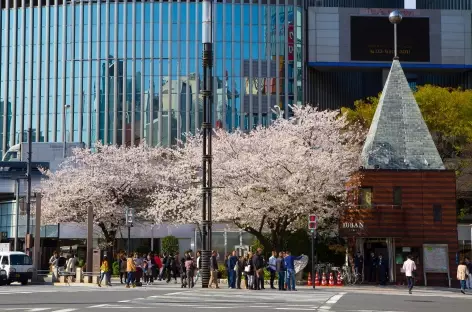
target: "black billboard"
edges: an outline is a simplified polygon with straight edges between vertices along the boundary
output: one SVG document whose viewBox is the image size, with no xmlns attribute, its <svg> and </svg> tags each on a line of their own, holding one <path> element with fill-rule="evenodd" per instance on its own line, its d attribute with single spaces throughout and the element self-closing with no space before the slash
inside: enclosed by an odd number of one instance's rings
<svg viewBox="0 0 472 312">
<path fill-rule="evenodd" d="M 391 61 L 394 56 L 394 25 L 390 23 L 388 17 L 351 16 L 351 61 Z M 398 26 L 398 53 L 400 61 L 417 62 L 430 62 L 430 56 L 429 18 L 410 18 L 406 17 Z"/>
</svg>

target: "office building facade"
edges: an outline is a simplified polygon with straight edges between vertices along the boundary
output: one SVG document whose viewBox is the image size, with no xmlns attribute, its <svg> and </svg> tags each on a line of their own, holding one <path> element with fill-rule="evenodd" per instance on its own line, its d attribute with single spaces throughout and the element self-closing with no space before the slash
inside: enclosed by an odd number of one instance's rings
<svg viewBox="0 0 472 312">
<path fill-rule="evenodd" d="M 463 0 L 309 0 L 307 11 L 307 60 L 306 101 L 325 109 L 336 109 L 343 106 L 352 106 L 355 100 L 376 95 L 382 90 L 393 58 L 393 27 L 388 20 L 388 16 L 393 9 L 399 9 L 404 17 L 398 28 L 399 56 L 411 87 L 414 88 L 419 85 L 432 84 L 447 87 L 472 88 L 472 52 L 471 20 L 472 2 Z"/>
<path fill-rule="evenodd" d="M 202 123 L 202 88 L 201 2 L 193 0 L 10 0 L 1 2 L 1 80 L 0 84 L 1 108 L 0 146 L 3 154 L 11 146 L 26 139 L 26 129 L 33 128 L 33 141 L 80 141 L 90 146 L 98 140 L 111 144 L 136 144 L 144 140 L 155 145 L 172 145 L 187 132 L 194 132 Z M 258 125 L 267 125 L 273 116 L 272 109 L 276 104 L 288 112 L 287 105 L 303 103 L 304 71 L 304 0 L 250 0 L 215 1 L 213 10 L 214 20 L 214 125 L 232 130 L 238 127 L 247 130 Z"/>
</svg>

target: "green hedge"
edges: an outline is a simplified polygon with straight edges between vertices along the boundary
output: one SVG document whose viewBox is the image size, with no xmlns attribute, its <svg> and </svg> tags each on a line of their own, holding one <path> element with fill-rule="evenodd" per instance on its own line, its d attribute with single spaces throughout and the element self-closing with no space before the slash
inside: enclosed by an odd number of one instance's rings
<svg viewBox="0 0 472 312">
<path fill-rule="evenodd" d="M 120 273 L 120 268 L 119 263 L 120 262 L 117 261 L 113 262 L 112 267 L 112 271 L 113 273 L 111 274 L 115 275 L 119 275 Z"/>
<path fill-rule="evenodd" d="M 179 251 L 179 243 L 178 239 L 174 236 L 167 236 L 163 238 L 161 242 L 162 250 L 163 253 L 175 255 L 175 253 Z"/>
</svg>

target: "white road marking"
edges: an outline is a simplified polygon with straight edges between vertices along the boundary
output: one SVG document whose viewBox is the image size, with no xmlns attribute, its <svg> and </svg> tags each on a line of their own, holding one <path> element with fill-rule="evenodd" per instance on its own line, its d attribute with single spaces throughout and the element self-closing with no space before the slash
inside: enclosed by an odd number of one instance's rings
<svg viewBox="0 0 472 312">
<path fill-rule="evenodd" d="M 105 306 L 107 306 L 107 304 L 98 304 L 100 305 L 96 305 L 87 307 L 88 308 L 99 308 Z"/>
<path fill-rule="evenodd" d="M 181 291 L 179 292 L 169 293 L 165 294 L 165 296 L 169 296 L 178 295 L 186 293 L 190 293 L 190 291 Z"/>
<path fill-rule="evenodd" d="M 52 312 L 70 312 L 78 310 L 76 309 L 62 309 L 60 310 L 56 310 Z"/>
<path fill-rule="evenodd" d="M 333 305 L 337 303 L 346 293 L 341 293 L 331 297 L 324 305 L 318 308 L 318 311 L 322 312 L 327 311 L 329 311 Z"/>
<path fill-rule="evenodd" d="M 42 311 L 51 310 L 51 308 L 34 308 L 27 311 L 32 312 L 37 312 Z"/>
<path fill-rule="evenodd" d="M 132 301 L 130 300 L 124 300 L 120 301 L 117 302 L 121 303 L 126 303 Z"/>
</svg>

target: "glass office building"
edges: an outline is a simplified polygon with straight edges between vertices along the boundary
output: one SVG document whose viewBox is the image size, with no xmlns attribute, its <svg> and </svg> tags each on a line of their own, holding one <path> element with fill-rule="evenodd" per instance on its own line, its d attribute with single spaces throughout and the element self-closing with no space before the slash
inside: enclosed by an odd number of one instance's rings
<svg viewBox="0 0 472 312">
<path fill-rule="evenodd" d="M 2 153 L 16 143 L 26 140 L 26 129 L 33 128 L 33 141 L 56 142 L 66 141 L 83 142 L 90 146 L 98 140 L 111 144 L 136 144 L 143 141 L 157 145 L 172 145 L 187 132 L 193 132 L 202 122 L 202 98 L 200 92 L 202 85 L 201 2 L 193 0 L 8 0 L 1 2 L 1 29 L 0 136 Z M 303 103 L 304 81 L 304 0 L 219 0 L 214 2 L 214 126 L 230 129 L 241 128 L 247 130 L 261 124 L 266 126 L 273 117 L 272 109 L 276 105 L 280 106 L 289 114 L 288 104 Z"/>
</svg>

